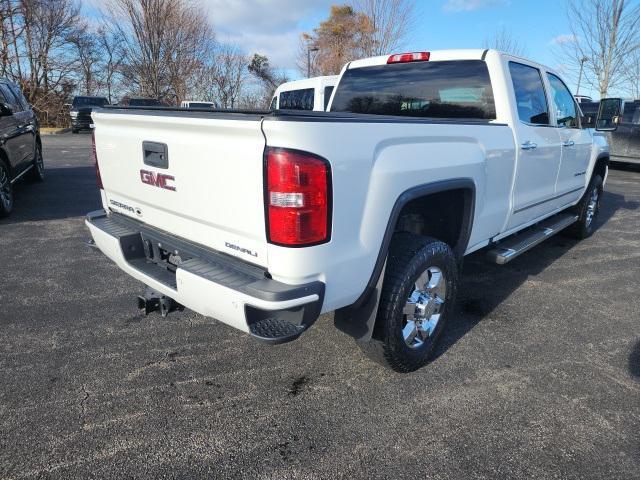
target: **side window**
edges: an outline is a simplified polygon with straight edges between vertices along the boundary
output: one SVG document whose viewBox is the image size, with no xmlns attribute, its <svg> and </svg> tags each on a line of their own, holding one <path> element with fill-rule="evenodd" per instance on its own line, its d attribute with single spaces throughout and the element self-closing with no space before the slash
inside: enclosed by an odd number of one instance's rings
<svg viewBox="0 0 640 480">
<path fill-rule="evenodd" d="M 275 95 L 272 100 L 269 108 L 271 109 L 269 110 L 275 110 L 276 108 L 277 102 L 277 98 Z"/>
<path fill-rule="evenodd" d="M 328 86 L 324 88 L 324 110 L 326 111 L 332 93 L 334 88 L 333 86 Z"/>
<path fill-rule="evenodd" d="M 22 107 L 20 103 L 13 93 L 6 84 L 0 84 L 0 89 L 6 101 L 12 108 L 14 112 L 18 112 L 22 111 Z"/>
<path fill-rule="evenodd" d="M 633 124 L 640 125 L 640 104 L 639 102 L 636 106 L 634 115 L 632 121 Z"/>
<path fill-rule="evenodd" d="M 575 104 L 574 98 L 564 83 L 556 76 L 550 73 L 547 73 L 551 89 L 551 95 L 556 113 L 556 120 L 557 126 L 561 126 L 573 128 L 579 128 L 579 120 Z"/>
<path fill-rule="evenodd" d="M 314 88 L 309 89 L 302 89 L 283 92 L 280 94 L 279 107 L 281 109 L 310 110 L 313 110 L 314 102 Z"/>
<path fill-rule="evenodd" d="M 519 119 L 525 123 L 537 125 L 549 125 L 549 116 L 547 103 L 542 78 L 538 69 L 530 66 L 514 62 L 509 62 L 509 68 L 512 79 L 516 100 Z"/>
<path fill-rule="evenodd" d="M 18 87 L 13 85 L 8 85 L 14 95 L 21 105 L 21 110 L 25 111 L 29 109 L 29 104 L 28 102 Z"/>
<path fill-rule="evenodd" d="M 634 102 L 628 102 L 624 104 L 624 108 L 622 118 L 622 123 L 627 123 L 632 124 L 635 115 L 638 110 L 638 105 Z"/>
</svg>

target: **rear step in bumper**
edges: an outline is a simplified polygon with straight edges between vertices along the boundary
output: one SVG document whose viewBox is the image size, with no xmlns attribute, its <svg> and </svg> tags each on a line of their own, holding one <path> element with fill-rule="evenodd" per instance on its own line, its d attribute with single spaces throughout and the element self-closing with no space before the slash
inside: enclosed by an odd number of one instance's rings
<svg viewBox="0 0 640 480">
<path fill-rule="evenodd" d="M 499 243 L 499 245 L 487 252 L 487 260 L 501 265 L 505 264 L 572 224 L 578 220 L 578 216 L 573 214 L 563 213 L 554 216 L 541 222 L 535 226 L 528 229 L 506 240 Z"/>
<path fill-rule="evenodd" d="M 201 314 L 213 318 L 250 334 L 257 339 L 270 343 L 283 343 L 296 339 L 317 320 L 322 307 L 325 285 L 318 281 L 300 285 L 290 285 L 268 278 L 264 269 L 189 242 L 125 216 L 100 210 L 87 214 L 86 222 L 96 246 L 123 270 L 152 289 Z M 155 262 L 149 258 L 149 252 L 157 248 L 157 244 L 172 252 L 178 251 L 182 261 L 175 268 L 175 273 L 167 268 L 167 263 Z"/>
</svg>

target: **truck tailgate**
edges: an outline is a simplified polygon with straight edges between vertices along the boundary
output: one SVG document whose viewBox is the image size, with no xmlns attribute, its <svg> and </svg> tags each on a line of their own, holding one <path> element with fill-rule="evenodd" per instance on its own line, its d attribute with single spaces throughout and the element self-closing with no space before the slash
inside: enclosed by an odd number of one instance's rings
<svg viewBox="0 0 640 480">
<path fill-rule="evenodd" d="M 259 115 L 199 115 L 159 111 L 103 110 L 94 114 L 96 152 L 107 205 L 112 210 L 191 241 L 263 266 L 267 265 L 263 196 L 263 155 L 265 143 Z"/>
</svg>

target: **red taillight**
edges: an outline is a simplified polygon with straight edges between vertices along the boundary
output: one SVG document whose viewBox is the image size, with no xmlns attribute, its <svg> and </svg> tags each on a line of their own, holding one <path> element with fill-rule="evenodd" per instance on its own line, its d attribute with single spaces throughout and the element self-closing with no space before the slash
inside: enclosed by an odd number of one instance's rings
<svg viewBox="0 0 640 480">
<path fill-rule="evenodd" d="M 387 61 L 387 64 L 400 63 L 405 63 L 421 61 L 428 61 L 430 57 L 430 52 L 414 52 L 410 53 L 395 54 L 390 56 Z"/>
<path fill-rule="evenodd" d="M 330 167 L 326 160 L 310 153 L 288 149 L 268 147 L 266 151 L 266 185 L 265 198 L 267 217 L 267 239 L 272 243 L 287 246 L 306 246 L 326 242 L 330 237 L 330 204 L 331 200 Z"/>
<path fill-rule="evenodd" d="M 95 132 L 96 131 L 92 130 L 92 152 L 94 163 L 96 175 L 96 179 L 97 185 L 100 189 L 103 189 L 103 185 L 102 181 L 98 162 L 97 157 L 95 139 Z"/>
</svg>

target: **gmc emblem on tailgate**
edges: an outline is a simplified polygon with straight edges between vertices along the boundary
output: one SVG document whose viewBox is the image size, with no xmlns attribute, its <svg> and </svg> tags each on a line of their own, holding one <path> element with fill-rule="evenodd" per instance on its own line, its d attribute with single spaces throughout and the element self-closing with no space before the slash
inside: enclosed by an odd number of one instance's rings
<svg viewBox="0 0 640 480">
<path fill-rule="evenodd" d="M 155 173 L 151 171 L 140 169 L 140 178 L 143 183 L 154 186 L 164 189 L 172 191 L 176 191 L 176 187 L 168 183 L 175 180 L 174 176 L 169 175 L 161 173 Z"/>
</svg>

